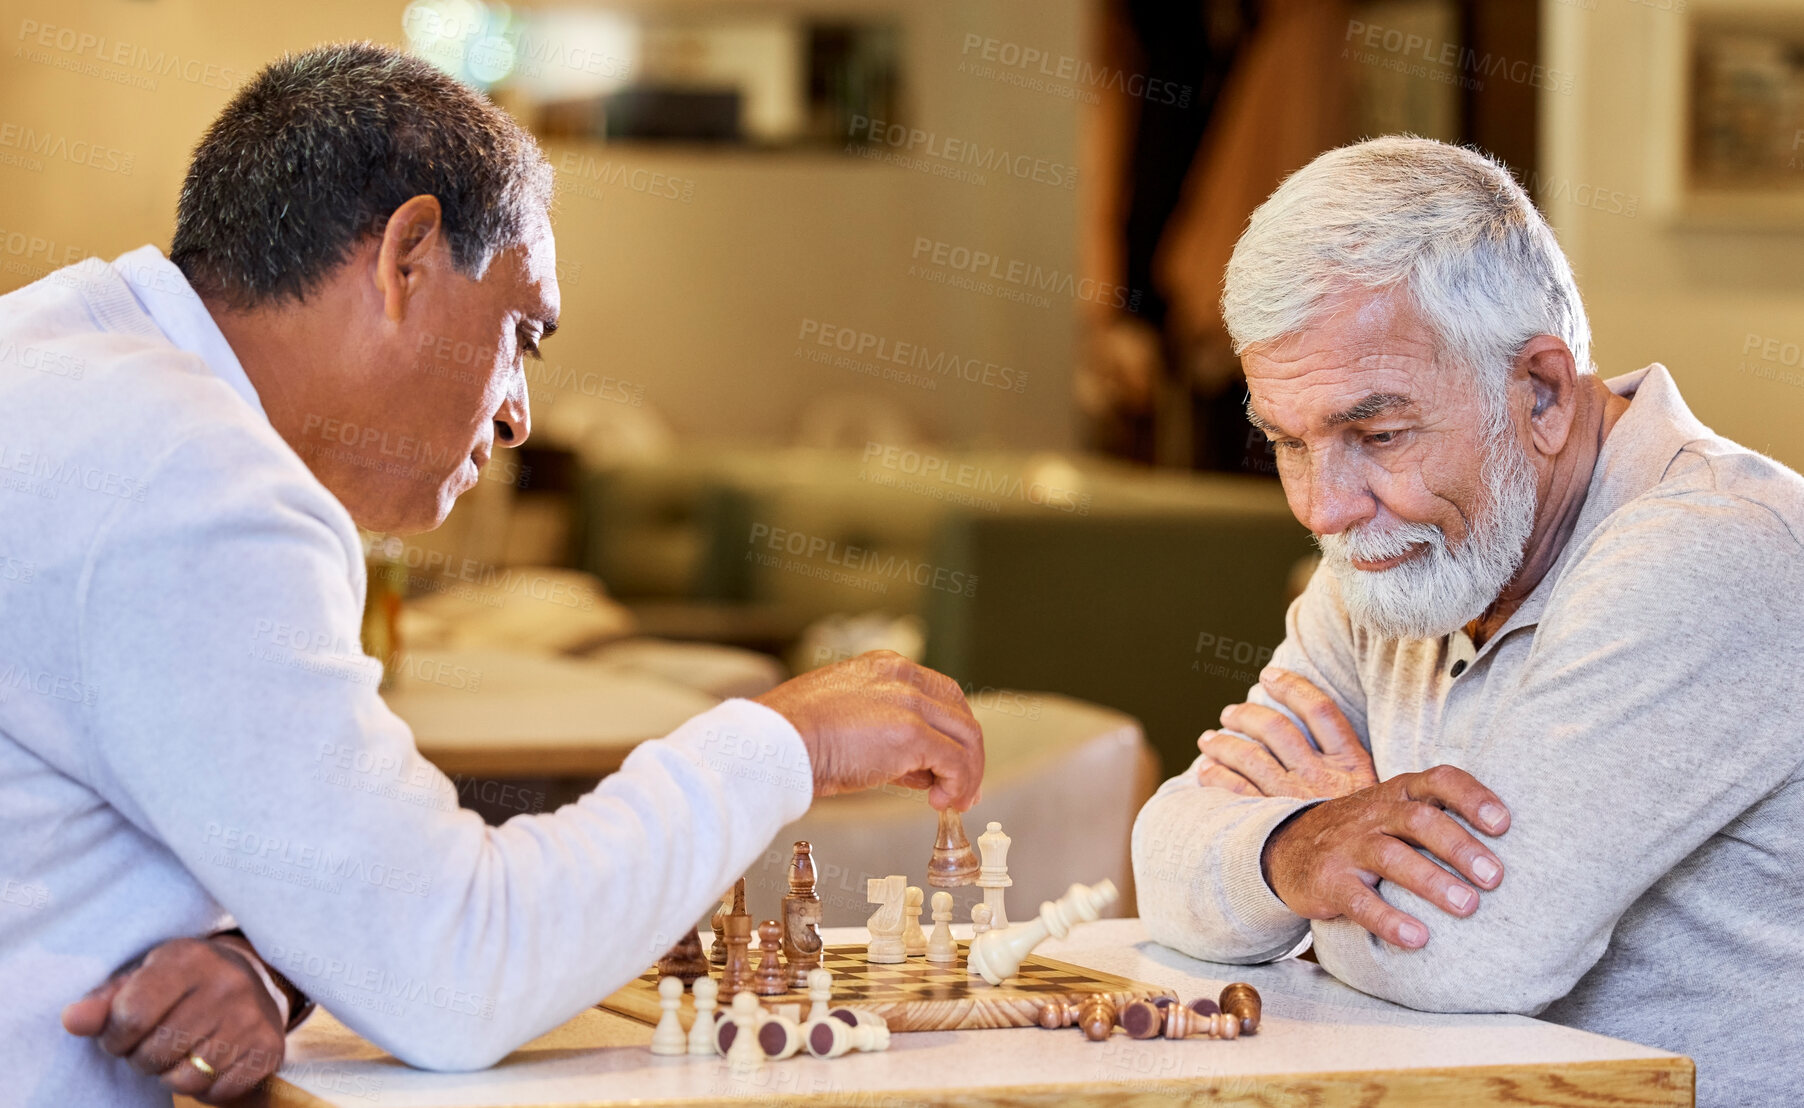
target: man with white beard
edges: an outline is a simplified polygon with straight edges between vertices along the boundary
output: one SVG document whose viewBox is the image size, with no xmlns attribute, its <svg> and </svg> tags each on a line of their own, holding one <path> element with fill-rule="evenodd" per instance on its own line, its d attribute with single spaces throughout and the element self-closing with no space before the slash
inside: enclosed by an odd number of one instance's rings
<svg viewBox="0 0 1804 1108">
<path fill-rule="evenodd" d="M 1228 266 L 1222 308 L 1249 381 L 1249 419 L 1273 440 L 1289 505 L 1322 546 L 1322 565 L 1287 614 L 1286 636 L 1257 687 L 1199 739 L 1200 758 L 1145 805 L 1133 834 L 1139 909 L 1155 939 L 1198 957 L 1237 964 L 1276 960 L 1312 941 L 1321 966 L 1355 988 L 1420 1010 L 1523 1013 L 1687 1054 L 1697 1062 L 1699 1105 L 1791 1104 L 1804 1080 L 1794 1009 L 1804 975 L 1804 727 L 1797 715 L 1804 684 L 1804 479 L 1712 432 L 1691 414 L 1660 364 L 1602 382 L 1589 361 L 1589 327 L 1570 268 L 1550 229 L 1506 170 L 1476 153 L 1427 140 L 1385 137 L 1327 153 L 1286 181 L 1254 215 Z"/>
</svg>

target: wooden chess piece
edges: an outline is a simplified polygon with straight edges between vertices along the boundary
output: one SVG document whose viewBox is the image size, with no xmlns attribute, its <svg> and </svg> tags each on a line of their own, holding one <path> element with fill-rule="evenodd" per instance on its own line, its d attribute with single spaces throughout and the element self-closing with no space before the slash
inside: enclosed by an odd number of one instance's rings
<svg viewBox="0 0 1804 1108">
<path fill-rule="evenodd" d="M 752 931 L 752 920 L 745 908 L 745 881 L 742 877 L 735 886 L 733 910 L 725 918 L 727 954 L 720 981 L 720 990 L 723 995 L 733 996 L 750 986 L 753 974 L 749 954 Z"/>
<path fill-rule="evenodd" d="M 824 968 L 817 967 L 809 972 L 807 983 L 810 1007 L 806 1022 L 827 1018 L 831 996 L 832 973 Z"/>
<path fill-rule="evenodd" d="M 837 1019 L 828 1019 L 807 1025 L 806 1042 L 811 1055 L 825 1059 L 836 1058 L 850 1051 L 880 1051 L 888 1049 L 891 1033 L 884 1023 L 850 1025 Z"/>
<path fill-rule="evenodd" d="M 699 934 L 699 927 L 694 927 L 658 962 L 657 971 L 660 976 L 673 976 L 679 978 L 684 986 L 688 987 L 699 978 L 708 975 L 709 962 L 703 954 Z"/>
<path fill-rule="evenodd" d="M 883 1026 L 887 1028 L 887 1020 L 868 1009 L 845 1006 L 831 1008 L 828 1013 L 828 1018 L 853 1026 Z"/>
<path fill-rule="evenodd" d="M 687 1050 L 687 1040 L 678 1015 L 684 988 L 683 982 L 675 976 L 663 976 L 659 982 L 658 991 L 660 1001 L 661 1015 L 653 1033 L 650 1049 L 653 1054 L 664 1056 L 685 1054 Z"/>
<path fill-rule="evenodd" d="M 796 1054 L 803 1047 L 804 1037 L 800 1024 L 782 1014 L 772 1014 L 763 1018 L 756 1026 L 756 1038 L 766 1058 L 773 1061 L 786 1059 Z"/>
<path fill-rule="evenodd" d="M 975 883 L 979 874 L 979 861 L 966 835 L 958 812 L 949 806 L 939 812 L 937 836 L 928 868 L 928 883 L 932 886 L 942 888 L 965 886 Z"/>
<path fill-rule="evenodd" d="M 998 985 L 1016 973 L 1029 953 L 1049 936 L 1064 938 L 1075 923 L 1097 920 L 1102 909 L 1115 902 L 1119 894 L 1112 882 L 1106 879 L 1091 887 L 1074 883 L 1058 901 L 1042 903 L 1039 914 L 1034 920 L 999 930 L 992 929 L 973 941 L 967 953 L 967 966 L 975 970 L 992 985 Z"/>
<path fill-rule="evenodd" d="M 757 1034 L 761 1008 L 755 994 L 741 991 L 733 997 L 731 1021 L 735 1024 L 735 1032 L 725 1054 L 733 1072 L 743 1075 L 761 1068 L 766 1058 Z"/>
<path fill-rule="evenodd" d="M 1205 1035 L 1211 1038 L 1234 1039 L 1239 1035 L 1240 1020 L 1230 1014 L 1220 1013 L 1204 1015 L 1188 1007 L 1176 1005 L 1170 1005 L 1165 1008 L 1164 1037 L 1169 1040 Z"/>
<path fill-rule="evenodd" d="M 879 909 L 866 921 L 871 937 L 867 950 L 867 961 L 882 964 L 902 963 L 907 959 L 903 941 L 903 911 L 907 878 L 898 874 L 882 878 L 867 879 L 867 902 L 880 905 Z"/>
<path fill-rule="evenodd" d="M 904 923 L 903 942 L 905 955 L 911 957 L 925 954 L 927 949 L 926 936 L 921 926 L 920 917 L 923 905 L 923 890 L 915 886 L 906 886 L 905 893 L 903 919 Z"/>
<path fill-rule="evenodd" d="M 981 902 L 973 905 L 971 912 L 973 931 L 973 940 L 991 929 L 993 915 L 992 910 L 988 904 Z"/>
<path fill-rule="evenodd" d="M 732 909 L 733 890 L 730 890 L 722 896 L 720 904 L 711 917 L 710 922 L 712 934 L 712 941 L 708 954 L 709 962 L 714 965 L 724 965 L 727 957 L 725 919 Z"/>
<path fill-rule="evenodd" d="M 953 899 L 951 894 L 942 890 L 935 892 L 932 898 L 932 918 L 934 926 L 926 944 L 925 957 L 928 962 L 939 964 L 955 964 L 958 956 L 957 948 L 950 926 L 953 909 Z"/>
<path fill-rule="evenodd" d="M 1004 901 L 1004 890 L 1013 885 L 1007 871 L 1007 856 L 1012 839 L 1002 831 L 1000 822 L 990 820 L 985 831 L 978 839 L 978 847 L 982 857 L 982 863 L 976 884 L 984 890 L 984 902 L 991 910 L 991 926 L 997 930 L 1008 926 Z"/>
<path fill-rule="evenodd" d="M 1238 1019 L 1240 1033 L 1250 1035 L 1257 1032 L 1262 1017 L 1262 999 L 1256 988 L 1246 982 L 1236 982 L 1225 986 L 1220 995 L 1219 1006 L 1221 1011 Z"/>
<path fill-rule="evenodd" d="M 1164 1008 L 1150 999 L 1135 999 L 1123 1006 L 1118 1017 L 1119 1023 L 1131 1038 L 1139 1040 L 1150 1039 L 1162 1034 L 1164 1019 Z"/>
<path fill-rule="evenodd" d="M 753 991 L 760 996 L 780 995 L 788 991 L 788 977 L 781 960 L 781 926 L 776 920 L 768 920 L 759 925 L 758 932 L 760 943 L 761 959 L 754 978 Z"/>
<path fill-rule="evenodd" d="M 1086 1038 L 1091 1041 L 1102 1041 L 1108 1038 L 1116 1022 L 1117 1010 L 1115 1003 L 1108 995 L 1094 994 L 1079 1002 L 1077 1013 L 1077 1023 L 1082 1029 Z"/>
<path fill-rule="evenodd" d="M 687 1052 L 692 1055 L 709 1055 L 717 1053 L 714 1039 L 718 986 L 712 977 L 697 978 L 692 990 L 695 1004 L 695 1016 L 690 1029 L 687 1041 Z"/>
<path fill-rule="evenodd" d="M 789 893 L 782 900 L 782 948 L 791 987 L 802 987 L 808 983 L 810 972 L 820 965 L 822 946 L 819 929 L 823 916 L 822 901 L 816 890 L 816 873 L 813 861 L 811 844 L 806 841 L 796 841 L 788 877 Z"/>
</svg>

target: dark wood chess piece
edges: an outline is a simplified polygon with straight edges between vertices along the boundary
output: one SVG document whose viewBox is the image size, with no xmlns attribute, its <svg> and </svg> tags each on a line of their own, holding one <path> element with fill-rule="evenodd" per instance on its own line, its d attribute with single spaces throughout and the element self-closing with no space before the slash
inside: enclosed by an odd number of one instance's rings
<svg viewBox="0 0 1804 1108">
<path fill-rule="evenodd" d="M 724 919 L 727 952 L 720 983 L 720 994 L 723 998 L 732 996 L 751 987 L 753 973 L 749 953 L 752 936 L 752 920 L 745 908 L 745 879 L 741 878 L 735 885 L 733 897 L 733 908 Z"/>
<path fill-rule="evenodd" d="M 976 882 L 980 868 L 979 860 L 966 835 L 958 812 L 949 807 L 939 812 L 938 832 L 928 868 L 928 884 L 933 887 L 946 888 L 972 885 Z"/>
<path fill-rule="evenodd" d="M 730 894 L 723 894 L 720 902 L 712 916 L 710 922 L 713 940 L 708 953 L 710 963 L 717 966 L 725 964 L 727 956 L 725 919 L 730 910 L 728 901 Z"/>
<path fill-rule="evenodd" d="M 788 978 L 781 960 L 781 925 L 775 920 L 768 920 L 759 925 L 758 931 L 762 958 L 756 972 L 752 991 L 761 996 L 781 995 L 789 990 Z"/>
<path fill-rule="evenodd" d="M 1225 986 L 1220 995 L 1220 1011 L 1239 1018 L 1239 1030 L 1241 1034 L 1254 1034 L 1258 1030 L 1262 1014 L 1262 999 L 1256 988 L 1245 982 L 1236 982 Z"/>
<path fill-rule="evenodd" d="M 782 947 L 790 986 L 806 987 L 808 972 L 821 964 L 822 942 L 818 930 L 823 917 L 822 901 L 816 890 L 816 876 L 811 845 L 806 840 L 794 843 L 794 852 L 788 878 L 790 891 L 782 901 Z"/>
<path fill-rule="evenodd" d="M 687 988 L 700 977 L 708 975 L 709 963 L 702 951 L 698 927 L 694 927 L 657 963 L 657 971 L 660 977 L 677 976 Z"/>
</svg>

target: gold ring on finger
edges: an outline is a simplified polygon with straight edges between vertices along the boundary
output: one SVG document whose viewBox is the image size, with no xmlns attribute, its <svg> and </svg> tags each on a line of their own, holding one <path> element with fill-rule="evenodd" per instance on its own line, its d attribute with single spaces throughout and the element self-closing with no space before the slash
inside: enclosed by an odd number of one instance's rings
<svg viewBox="0 0 1804 1108">
<path fill-rule="evenodd" d="M 209 1079 L 216 1079 L 218 1075 L 214 1067 L 203 1059 L 197 1052 L 188 1056 L 187 1061 Z"/>
</svg>

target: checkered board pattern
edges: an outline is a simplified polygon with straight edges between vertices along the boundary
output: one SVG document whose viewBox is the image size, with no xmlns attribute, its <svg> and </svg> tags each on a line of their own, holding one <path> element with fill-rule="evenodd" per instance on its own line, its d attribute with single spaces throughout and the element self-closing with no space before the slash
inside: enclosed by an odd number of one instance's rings
<svg viewBox="0 0 1804 1108">
<path fill-rule="evenodd" d="M 1169 989 L 1031 955 L 1015 976 L 994 987 L 964 967 L 968 943 L 960 942 L 958 962 L 948 965 L 933 964 L 918 955 L 896 964 L 868 963 L 863 945 L 826 947 L 822 965 L 833 973 L 832 1005 L 865 1008 L 884 1018 L 892 1032 L 1037 1026 L 1042 1004 L 1052 1000 L 1077 1001 L 1094 994 L 1109 994 L 1119 1006 L 1134 998 L 1176 995 Z M 661 1016 L 655 967 L 598 1005 L 653 1025 Z M 809 1004 L 805 987 L 760 999 L 768 1010 L 794 1006 L 804 1015 Z M 679 1017 L 686 1028 L 693 1019 L 693 998 L 685 991 Z"/>
</svg>

